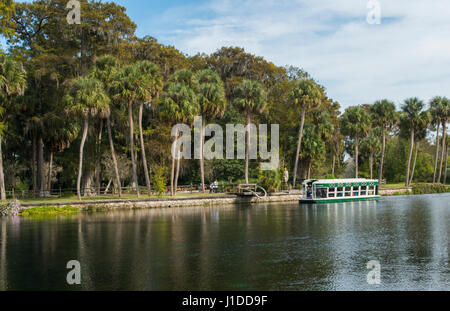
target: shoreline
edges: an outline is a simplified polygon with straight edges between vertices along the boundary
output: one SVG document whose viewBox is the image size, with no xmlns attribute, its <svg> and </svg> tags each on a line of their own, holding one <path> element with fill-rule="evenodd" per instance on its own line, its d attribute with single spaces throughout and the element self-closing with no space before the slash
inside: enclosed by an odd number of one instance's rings
<svg viewBox="0 0 450 311">
<path fill-rule="evenodd" d="M 25 211 L 37 207 L 60 207 L 58 208 L 73 207 L 78 208 L 81 210 L 115 210 L 138 209 L 165 208 L 176 208 L 197 206 L 230 205 L 269 203 L 298 202 L 301 197 L 301 193 L 278 193 L 263 198 L 251 197 L 241 197 L 237 195 L 228 194 L 213 196 L 191 196 L 168 198 L 127 199 L 99 200 L 74 201 L 70 202 L 25 203 L 21 204 L 21 211 Z M 380 190 L 380 196 L 408 195 L 412 193 L 412 188 L 397 188 L 393 189 L 384 189 Z"/>
</svg>

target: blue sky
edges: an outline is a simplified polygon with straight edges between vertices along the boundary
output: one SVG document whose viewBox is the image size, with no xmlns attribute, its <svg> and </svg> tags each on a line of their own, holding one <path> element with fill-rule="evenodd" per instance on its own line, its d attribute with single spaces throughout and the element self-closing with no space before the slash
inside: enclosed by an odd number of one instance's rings
<svg viewBox="0 0 450 311">
<path fill-rule="evenodd" d="M 183 52 L 192 55 L 198 52 L 212 53 L 222 46 L 239 46 L 254 54 L 262 56 L 278 65 L 293 65 L 304 68 L 317 80 L 326 87 L 329 95 L 340 102 L 343 107 L 368 103 L 383 98 L 389 98 L 399 105 L 407 97 L 417 96 L 427 101 L 434 95 L 450 96 L 450 6 L 447 0 L 378 0 L 381 10 L 381 24 L 375 26 L 366 22 L 368 0 L 165 0 L 116 0 L 115 2 L 127 8 L 127 13 L 138 26 L 137 32 L 138 36 L 152 35 L 165 44 L 174 45 Z"/>
</svg>

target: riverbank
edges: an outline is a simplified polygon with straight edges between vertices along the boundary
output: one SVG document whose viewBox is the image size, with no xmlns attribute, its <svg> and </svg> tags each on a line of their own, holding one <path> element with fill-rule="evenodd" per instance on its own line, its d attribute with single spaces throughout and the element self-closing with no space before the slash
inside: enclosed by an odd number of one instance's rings
<svg viewBox="0 0 450 311">
<path fill-rule="evenodd" d="M 163 208 L 177 208 L 195 206 L 212 206 L 269 203 L 298 202 L 301 196 L 301 191 L 292 191 L 289 193 L 277 193 L 263 198 L 251 197 L 244 197 L 232 194 L 215 194 L 187 193 L 175 197 L 149 198 L 140 198 L 126 197 L 121 199 L 115 198 L 95 198 L 79 201 L 72 198 L 62 199 L 34 200 L 21 202 L 21 212 L 25 212 L 28 210 L 38 208 L 65 208 L 69 207 L 77 208 L 83 211 L 95 211 L 140 209 Z M 412 195 L 416 192 L 413 187 L 406 188 L 396 187 L 387 187 L 380 189 L 380 196 Z"/>
<path fill-rule="evenodd" d="M 63 208 L 68 206 L 78 208 L 82 210 L 89 210 L 93 211 L 119 209 L 136 209 L 159 208 L 174 208 L 194 206 L 232 205 L 248 204 L 267 203 L 298 202 L 301 196 L 301 192 L 294 192 L 290 193 L 278 193 L 265 197 L 260 198 L 254 197 L 243 197 L 229 194 L 221 195 L 191 195 L 166 198 L 117 199 L 99 200 L 68 201 L 60 202 L 39 202 L 21 203 L 22 210 L 26 210 L 38 207 L 58 207 Z M 392 189 L 385 189 L 380 191 L 381 196 L 389 196 L 401 194 L 412 194 L 412 188 L 396 188 Z"/>
</svg>

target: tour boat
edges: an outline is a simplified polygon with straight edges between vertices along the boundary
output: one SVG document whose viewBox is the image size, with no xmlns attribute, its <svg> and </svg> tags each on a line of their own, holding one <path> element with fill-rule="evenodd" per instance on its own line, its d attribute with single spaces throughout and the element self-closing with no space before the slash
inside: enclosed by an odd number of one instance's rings
<svg viewBox="0 0 450 311">
<path fill-rule="evenodd" d="M 303 193 L 299 203 L 305 204 L 322 203 L 349 202 L 354 201 L 376 200 L 380 198 L 379 191 L 379 180 L 359 179 L 338 179 L 322 180 L 312 179 L 310 180 L 305 180 L 302 184 Z"/>
</svg>

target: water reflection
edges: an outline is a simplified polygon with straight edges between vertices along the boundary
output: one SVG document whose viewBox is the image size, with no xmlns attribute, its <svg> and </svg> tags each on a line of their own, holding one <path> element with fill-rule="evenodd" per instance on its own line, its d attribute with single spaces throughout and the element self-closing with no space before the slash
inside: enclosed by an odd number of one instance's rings
<svg viewBox="0 0 450 311">
<path fill-rule="evenodd" d="M 0 290 L 32 289 L 138 290 L 400 290 L 450 289 L 450 276 L 448 251 L 450 210 L 449 195 L 426 196 L 384 198 L 378 202 L 373 201 L 316 205 L 283 204 L 240 207 L 206 207 L 113 212 L 47 219 L 10 218 L 1 220 L 0 271 Z M 66 283 L 66 263 L 74 259 L 80 261 L 82 270 L 82 286 L 69 287 Z M 369 286 L 366 281 L 366 263 L 377 259 L 382 265 L 382 286 Z"/>
</svg>

